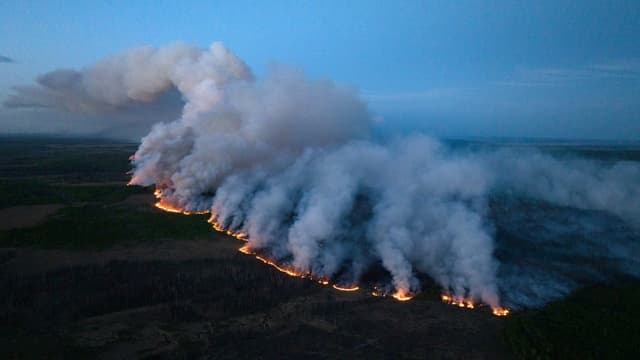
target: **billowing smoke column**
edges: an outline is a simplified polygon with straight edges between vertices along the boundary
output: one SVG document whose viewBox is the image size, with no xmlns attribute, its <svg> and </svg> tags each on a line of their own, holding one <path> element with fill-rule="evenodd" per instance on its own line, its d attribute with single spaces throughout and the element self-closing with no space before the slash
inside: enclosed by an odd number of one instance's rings
<svg viewBox="0 0 640 360">
<path fill-rule="evenodd" d="M 456 293 L 478 298 L 492 305 L 498 304 L 490 230 L 485 223 L 486 193 L 490 176 L 469 159 L 446 157 L 439 143 L 425 137 L 406 139 L 384 146 L 367 141 L 370 127 L 368 110 L 352 90 L 341 88 L 327 80 L 308 80 L 302 73 L 288 69 L 278 69 L 262 82 L 254 82 L 245 65 L 217 43 L 209 51 L 168 62 L 155 59 L 163 53 L 159 50 L 150 58 L 155 62 L 180 64 L 180 72 L 164 66 L 156 68 L 172 75 L 158 74 L 157 78 L 170 79 L 185 97 L 186 104 L 182 118 L 172 123 L 156 125 L 144 139 L 133 160 L 135 170 L 130 183 L 141 185 L 157 184 L 164 206 L 192 212 L 210 210 L 216 223 L 226 229 L 248 234 L 250 250 L 267 254 L 278 262 L 286 262 L 297 271 L 323 278 L 339 277 L 341 283 L 355 283 L 366 269 L 378 262 L 391 273 L 393 288 L 407 295 L 419 289 L 415 271 L 426 272 Z"/>
<path fill-rule="evenodd" d="M 17 86 L 15 92 L 3 104 L 8 107 L 43 107 L 67 110 L 71 112 L 93 113 L 114 110 L 127 106 L 134 102 L 151 102 L 174 86 L 190 102 L 184 110 L 186 115 L 188 109 L 211 103 L 218 89 L 239 79 L 251 79 L 252 75 L 249 69 L 220 43 L 214 43 L 208 51 L 182 43 L 175 43 L 164 47 L 158 48 L 147 46 L 136 48 L 108 57 L 101 61 L 80 71 L 69 69 L 59 69 L 40 76 L 37 80 L 39 86 Z"/>
<path fill-rule="evenodd" d="M 177 88 L 186 103 L 181 117 L 173 122 L 156 124 L 142 142 L 132 161 L 134 169 L 131 184 L 147 186 L 155 183 L 162 207 L 185 212 L 210 212 L 215 225 L 247 240 L 245 251 L 259 254 L 292 271 L 345 285 L 355 285 L 370 268 L 381 267 L 388 271 L 390 282 L 383 291 L 404 299 L 420 290 L 419 277 L 425 274 L 435 280 L 452 298 L 474 299 L 496 307 L 503 303 L 513 307 L 538 305 L 568 292 L 586 278 L 603 278 L 612 274 L 639 275 L 637 230 L 640 219 L 640 168 L 637 163 L 557 158 L 531 150 L 452 149 L 429 137 L 417 135 L 382 143 L 372 141 L 370 115 L 355 91 L 324 80 L 310 80 L 300 71 L 277 67 L 264 80 L 256 81 L 246 65 L 218 42 L 206 50 L 178 44 L 160 48 L 143 47 L 118 54 L 82 71 L 57 71 L 40 78 L 48 86 L 32 101 L 70 108 L 96 109 L 123 106 L 130 102 L 151 101 L 170 89 Z M 583 252 L 600 254 L 590 262 L 572 263 L 572 256 L 586 256 Z M 622 233 L 609 243 L 607 223 Z M 613 265 L 594 268 L 593 262 Z"/>
</svg>

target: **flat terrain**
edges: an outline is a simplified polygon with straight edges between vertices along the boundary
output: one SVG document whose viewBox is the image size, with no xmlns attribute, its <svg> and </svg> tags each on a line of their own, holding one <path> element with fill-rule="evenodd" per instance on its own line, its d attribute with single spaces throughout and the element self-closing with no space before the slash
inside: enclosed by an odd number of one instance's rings
<svg viewBox="0 0 640 360">
<path fill-rule="evenodd" d="M 306 280 L 291 278 L 239 251 L 240 241 L 213 231 L 201 215 L 186 216 L 161 212 L 153 206 L 152 189 L 126 186 L 129 156 L 135 151 L 135 145 L 102 141 L 31 138 L 3 138 L 0 142 L 0 288 L 0 359 L 268 359 L 329 359 L 338 358 L 395 359 L 621 358 L 638 353 L 640 286 L 635 280 L 615 287 L 587 289 L 562 302 L 504 318 L 493 317 L 486 309 L 470 311 L 440 303 L 436 286 L 426 284 L 424 292 L 412 301 L 404 302 L 370 296 L 366 291 L 343 292 Z"/>
</svg>

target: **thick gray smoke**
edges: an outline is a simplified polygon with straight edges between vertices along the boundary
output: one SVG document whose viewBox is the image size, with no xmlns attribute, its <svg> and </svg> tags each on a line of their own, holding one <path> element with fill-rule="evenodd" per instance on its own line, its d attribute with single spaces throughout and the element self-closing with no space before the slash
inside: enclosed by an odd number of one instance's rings
<svg viewBox="0 0 640 360">
<path fill-rule="evenodd" d="M 525 205 L 503 209 L 506 204 L 535 201 L 585 211 L 607 212 L 634 225 L 640 218 L 640 167 L 635 163 L 607 164 L 584 160 L 563 160 L 533 151 L 454 151 L 426 136 L 413 136 L 379 144 L 367 139 L 371 125 L 366 107 L 353 92 L 326 81 L 309 80 L 301 73 L 283 68 L 259 82 L 230 75 L 245 66 L 226 61 L 229 73 L 221 83 L 215 76 L 197 76 L 205 85 L 191 87 L 182 118 L 172 123 L 157 125 L 143 141 L 135 157 L 132 184 L 156 185 L 161 189 L 163 203 L 189 211 L 210 210 L 215 221 L 225 228 L 248 235 L 250 249 L 268 255 L 299 270 L 345 283 L 356 283 L 368 268 L 381 265 L 391 274 L 391 287 L 409 293 L 419 291 L 418 274 L 427 274 L 450 292 L 497 305 L 501 298 L 512 306 L 538 304 L 569 291 L 574 284 L 556 273 L 507 259 L 495 260 L 496 232 L 503 233 L 526 222 L 511 214 L 530 211 Z M 574 224 L 558 224 L 556 230 L 540 231 L 541 237 L 559 235 L 569 239 L 585 221 L 576 217 Z M 629 260 L 637 251 L 633 241 L 622 241 L 619 256 Z M 615 270 L 632 274 L 637 265 Z M 501 262 L 518 276 L 499 270 Z M 604 241 L 594 251 L 608 248 Z M 536 279 L 536 271 L 545 275 Z"/>
<path fill-rule="evenodd" d="M 183 99 L 187 101 L 189 109 L 202 102 L 210 102 L 220 88 L 233 81 L 253 78 L 250 70 L 220 43 L 213 43 L 209 49 L 203 49 L 182 43 L 175 43 L 159 48 L 148 46 L 140 47 L 110 56 L 97 63 L 79 70 L 59 69 L 38 77 L 36 85 L 16 86 L 14 91 L 4 102 L 5 108 L 13 111 L 6 114 L 0 114 L 2 125 L 12 132 L 28 132 L 37 129 L 41 132 L 78 133 L 115 136 L 119 138 L 138 139 L 141 134 L 147 133 L 151 125 L 157 122 L 174 120 L 183 106 Z M 197 96 L 207 96 L 206 100 L 198 99 Z"/>
<path fill-rule="evenodd" d="M 220 43 L 215 43 L 207 50 L 181 43 L 176 43 L 160 48 L 148 46 L 136 48 L 108 57 L 93 65 L 80 70 L 60 69 L 44 74 L 37 79 L 38 86 L 17 86 L 15 92 L 5 102 L 6 107 L 39 107 L 63 109 L 72 112 L 92 113 L 113 110 L 130 105 L 135 102 L 151 102 L 172 87 L 176 87 L 183 96 L 188 97 L 190 102 L 196 102 L 195 94 L 203 95 L 205 89 L 194 89 L 212 85 L 201 79 L 213 80 L 219 88 L 233 80 L 251 78 L 250 70 Z"/>
<path fill-rule="evenodd" d="M 389 273 L 388 291 L 419 292 L 421 275 L 427 275 L 452 294 L 476 299 L 491 305 L 530 306 L 561 296 L 588 279 L 601 279 L 620 274 L 639 275 L 637 230 L 640 219 L 640 166 L 634 162 L 597 162 L 592 160 L 560 158 L 534 151 L 452 149 L 428 136 L 414 135 L 383 143 L 372 140 L 370 115 L 355 91 L 324 80 L 309 79 L 300 71 L 278 67 L 262 80 L 255 80 L 247 66 L 220 43 L 205 50 L 179 44 L 161 48 L 138 48 L 107 59 L 81 71 L 67 70 L 48 74 L 39 80 L 41 87 L 24 89 L 8 103 L 14 106 L 52 106 L 93 111 L 151 101 L 171 89 L 177 89 L 186 103 L 180 117 L 176 121 L 156 124 L 143 140 L 133 159 L 132 185 L 157 185 L 163 204 L 187 211 L 210 211 L 217 225 L 247 235 L 249 248 L 297 269 L 344 284 L 357 283 L 370 269 L 382 267 Z"/>
</svg>

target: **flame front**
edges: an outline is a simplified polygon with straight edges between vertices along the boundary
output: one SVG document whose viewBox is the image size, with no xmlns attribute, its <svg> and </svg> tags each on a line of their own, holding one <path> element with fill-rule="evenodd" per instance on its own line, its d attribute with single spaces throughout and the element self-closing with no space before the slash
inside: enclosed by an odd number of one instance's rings
<svg viewBox="0 0 640 360">
<path fill-rule="evenodd" d="M 451 305 L 456 306 L 461 308 L 474 309 L 476 306 L 473 300 L 469 298 L 460 297 L 454 296 L 447 294 L 441 294 L 441 300 L 446 303 Z M 505 316 L 509 315 L 510 311 L 508 308 L 497 306 L 491 306 L 492 314 L 496 316 Z"/>
<path fill-rule="evenodd" d="M 303 273 L 298 271 L 292 267 L 281 265 L 274 261 L 262 255 L 258 255 L 250 248 L 249 244 L 245 244 L 237 250 L 243 253 L 249 255 L 254 255 L 256 259 L 264 263 L 273 267 L 279 271 L 291 276 L 305 278 L 310 278 L 315 279 L 310 273 Z M 236 233 L 229 231 L 224 231 L 224 232 L 241 240 L 245 241 L 246 237 L 242 236 L 245 233 Z M 324 284 L 325 280 L 328 285 L 328 280 L 322 279 L 317 279 L 319 283 Z"/>
<path fill-rule="evenodd" d="M 208 210 L 194 211 L 189 211 L 167 203 L 163 201 L 162 196 L 162 191 L 157 187 L 154 191 L 154 195 L 158 200 L 154 205 L 158 208 L 164 211 L 175 213 L 180 213 L 185 215 L 202 214 L 206 214 L 210 212 Z"/>
<path fill-rule="evenodd" d="M 506 308 L 500 307 L 492 307 L 492 313 L 497 316 L 507 316 L 510 312 L 510 310 Z"/>
<path fill-rule="evenodd" d="M 275 261 L 263 255 L 258 254 L 250 248 L 249 242 L 237 249 L 242 253 L 255 256 L 255 258 L 283 273 L 294 277 L 312 279 L 323 285 L 329 285 L 331 280 L 321 277 L 317 277 L 308 272 L 303 272 L 299 271 L 293 267 L 279 264 Z M 183 214 L 185 215 L 210 213 L 210 211 L 188 211 L 164 202 L 162 199 L 162 190 L 156 188 L 153 195 L 160 200 L 155 203 L 156 207 L 164 211 Z M 249 238 L 248 234 L 241 231 L 234 231 L 223 226 L 217 220 L 217 215 L 213 212 L 208 221 L 215 230 L 226 234 L 242 241 L 248 242 Z M 441 300 L 445 303 L 462 308 L 473 309 L 476 307 L 473 300 L 469 298 L 454 296 L 447 294 L 441 294 Z M 410 300 L 415 296 L 405 289 L 398 289 L 393 293 L 382 291 L 375 287 L 371 294 L 371 296 L 382 297 L 390 296 L 399 301 L 406 301 Z M 358 291 L 360 289 L 358 285 L 350 285 L 346 286 L 333 283 L 332 287 L 337 290 L 341 291 L 350 292 Z M 509 309 L 493 305 L 492 310 L 493 315 L 498 316 L 506 316 L 510 313 Z"/>
<path fill-rule="evenodd" d="M 337 290 L 342 291 L 350 292 L 359 290 L 359 286 L 355 285 L 347 286 L 343 286 L 335 284 L 333 284 L 332 287 Z"/>
<path fill-rule="evenodd" d="M 446 294 L 442 294 L 444 295 L 441 295 L 441 300 L 446 303 L 463 308 L 474 309 L 475 307 L 473 300 L 471 299 L 466 298 L 462 297 L 457 297 Z"/>
<path fill-rule="evenodd" d="M 407 301 L 412 299 L 414 297 L 411 294 L 403 289 L 398 289 L 396 292 L 391 295 L 391 296 L 397 300 L 402 301 Z"/>
</svg>

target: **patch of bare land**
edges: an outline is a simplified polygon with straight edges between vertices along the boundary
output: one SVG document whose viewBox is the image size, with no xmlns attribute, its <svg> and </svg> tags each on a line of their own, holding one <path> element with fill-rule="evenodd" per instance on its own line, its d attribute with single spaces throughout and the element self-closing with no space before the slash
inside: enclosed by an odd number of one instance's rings
<svg viewBox="0 0 640 360">
<path fill-rule="evenodd" d="M 26 205 L 9 207 L 0 209 L 0 230 L 5 230 L 29 227 L 37 225 L 43 222 L 51 215 L 63 207 L 63 204 L 44 204 L 40 205 Z"/>
</svg>

